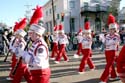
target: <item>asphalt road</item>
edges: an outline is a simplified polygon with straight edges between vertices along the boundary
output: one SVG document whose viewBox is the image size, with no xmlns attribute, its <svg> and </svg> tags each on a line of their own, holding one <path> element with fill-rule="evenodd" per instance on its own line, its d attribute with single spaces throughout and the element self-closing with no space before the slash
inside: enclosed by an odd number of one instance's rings
<svg viewBox="0 0 125 83">
<path fill-rule="evenodd" d="M 78 70 L 81 58 L 82 58 L 82 54 L 80 57 L 80 58 L 77 59 L 73 58 L 73 54 L 76 52 L 74 51 L 68 53 L 69 58 L 69 62 L 64 62 L 62 58 L 62 60 L 61 63 L 57 64 L 54 63 L 54 61 L 50 60 L 50 65 L 52 73 L 50 81 L 52 82 L 50 83 L 97 83 L 99 82 L 99 78 L 103 71 L 105 66 L 105 58 L 103 53 L 100 54 L 99 52 L 94 52 L 92 58 L 93 61 L 96 66 L 95 70 L 93 71 L 90 70 L 87 64 L 86 67 L 86 72 L 83 74 L 78 74 Z M 0 56 L 0 83 L 11 83 L 10 81 L 6 81 L 6 79 L 4 78 L 8 77 L 10 64 L 10 57 L 11 59 L 10 55 L 7 61 L 8 62 L 3 62 L 4 56 Z M 108 83 L 121 83 L 120 80 L 116 80 L 114 81 L 108 81 Z M 22 78 L 22 82 L 20 83 L 26 83 L 24 78 L 23 80 Z"/>
</svg>

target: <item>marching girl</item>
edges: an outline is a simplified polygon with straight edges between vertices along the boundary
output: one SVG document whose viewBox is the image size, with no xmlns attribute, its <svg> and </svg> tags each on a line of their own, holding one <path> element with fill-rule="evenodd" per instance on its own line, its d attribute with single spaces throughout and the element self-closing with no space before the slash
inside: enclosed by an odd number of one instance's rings
<svg viewBox="0 0 125 83">
<path fill-rule="evenodd" d="M 82 42 L 82 51 L 83 57 L 80 64 L 79 70 L 79 74 L 83 74 L 85 71 L 85 66 L 87 63 L 92 71 L 95 67 L 92 61 L 91 56 L 91 51 L 92 53 L 91 49 L 92 41 L 91 33 L 90 24 L 91 23 L 87 22 L 86 21 L 85 25 L 84 29 L 85 27 L 84 34 Z"/>
<path fill-rule="evenodd" d="M 124 45 L 121 50 L 117 59 L 117 71 L 120 78 L 122 82 L 123 83 L 125 83 L 125 45 Z"/>
<path fill-rule="evenodd" d="M 117 77 L 114 66 L 113 65 L 115 61 L 116 56 L 116 52 L 118 48 L 120 40 L 120 38 L 118 34 L 117 33 L 117 24 L 115 22 L 115 17 L 114 16 L 110 14 L 108 20 L 109 28 L 109 32 L 106 36 L 105 41 L 105 51 L 106 63 L 107 63 L 105 67 L 105 69 L 100 78 L 101 82 L 98 83 L 107 83 L 109 76 L 110 75 L 111 75 L 110 80 L 114 80 L 113 79 L 115 80 Z"/>
<path fill-rule="evenodd" d="M 67 36 L 65 34 L 63 28 L 63 27 L 60 23 L 59 28 L 59 37 L 58 35 L 59 39 L 59 52 L 55 60 L 55 63 L 60 63 L 61 57 L 65 58 L 64 59 L 64 61 L 67 61 L 65 62 L 69 61 L 69 58 L 68 57 L 65 49 L 66 45 L 68 42 Z"/>
<path fill-rule="evenodd" d="M 83 38 L 82 34 L 82 30 L 81 27 L 78 33 L 77 40 L 78 38 L 78 50 L 76 54 L 74 54 L 74 58 L 78 58 L 81 52 L 82 48 L 82 38 Z"/>
<path fill-rule="evenodd" d="M 54 27 L 53 40 L 53 46 L 52 50 L 51 59 L 54 60 L 55 58 L 55 54 L 58 55 L 58 30 L 57 32 L 58 28 L 57 26 Z"/>
</svg>

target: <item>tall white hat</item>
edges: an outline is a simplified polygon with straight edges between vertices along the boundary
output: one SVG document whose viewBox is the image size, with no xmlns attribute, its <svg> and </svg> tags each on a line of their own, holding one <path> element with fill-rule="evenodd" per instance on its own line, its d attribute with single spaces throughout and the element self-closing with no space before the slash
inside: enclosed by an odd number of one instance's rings
<svg viewBox="0 0 125 83">
<path fill-rule="evenodd" d="M 45 31 L 45 28 L 41 26 L 36 24 L 32 24 L 30 27 L 34 32 L 41 36 L 42 36 Z"/>
<path fill-rule="evenodd" d="M 23 37 L 27 34 L 26 33 L 23 29 L 18 29 L 15 33 L 15 35 L 19 35 Z"/>
</svg>

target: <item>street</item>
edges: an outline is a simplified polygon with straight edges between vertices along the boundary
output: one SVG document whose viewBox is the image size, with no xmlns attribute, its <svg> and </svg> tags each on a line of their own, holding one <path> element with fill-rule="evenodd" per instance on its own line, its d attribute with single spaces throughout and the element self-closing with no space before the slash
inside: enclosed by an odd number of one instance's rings
<svg viewBox="0 0 125 83">
<path fill-rule="evenodd" d="M 105 58 L 103 53 L 93 52 L 93 54 L 92 59 L 94 63 L 96 66 L 95 70 L 93 71 L 90 70 L 86 64 L 86 73 L 82 74 L 78 74 L 78 70 L 80 62 L 80 60 L 82 57 L 81 55 L 80 58 L 77 59 L 73 58 L 73 53 L 74 55 L 75 51 L 70 51 L 72 52 L 68 52 L 69 60 L 69 62 L 64 62 L 62 58 L 62 60 L 61 63 L 57 64 L 54 63 L 54 61 L 50 60 L 50 66 L 52 71 L 51 80 L 50 79 L 51 83 L 97 83 L 99 82 L 99 78 L 104 69 L 105 65 Z M 1 56 L 0 59 L 0 83 L 10 83 L 8 80 L 7 82 L 5 78 L 8 77 L 10 64 L 10 57 L 11 59 L 10 55 L 7 61 L 8 62 L 3 62 L 3 61 L 5 57 L 3 56 Z M 121 83 L 120 80 L 116 80 L 114 81 L 108 81 L 108 83 Z M 24 79 L 23 79 L 21 83 L 26 83 Z"/>
</svg>

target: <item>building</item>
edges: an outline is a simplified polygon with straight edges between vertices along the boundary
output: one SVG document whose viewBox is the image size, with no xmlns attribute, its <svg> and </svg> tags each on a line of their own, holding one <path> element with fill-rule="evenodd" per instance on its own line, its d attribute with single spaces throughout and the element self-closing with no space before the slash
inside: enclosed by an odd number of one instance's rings
<svg viewBox="0 0 125 83">
<path fill-rule="evenodd" d="M 119 7 L 120 2 L 121 0 L 53 0 L 53 1 L 54 1 L 54 11 L 55 21 L 57 25 L 61 23 L 62 24 L 63 24 L 65 32 L 67 33 L 71 32 L 70 33 L 78 32 L 79 28 L 83 28 L 83 30 L 85 20 L 88 18 L 91 24 L 91 29 L 96 32 L 101 32 L 101 29 L 106 26 L 109 7 L 111 7 L 113 3 L 118 3 L 114 6 Z M 49 0 L 43 7 L 44 16 L 43 18 L 45 25 L 46 23 L 47 31 L 52 32 L 53 32 L 53 25 L 54 27 L 53 19 L 52 0 L 51 0 Z M 61 18 L 64 17 L 64 19 Z"/>
<path fill-rule="evenodd" d="M 72 33 L 78 31 L 80 27 L 80 0 L 53 0 L 54 2 L 54 6 L 55 20 L 57 25 L 61 23 L 62 24 L 63 24 L 65 32 L 67 33 L 71 32 Z M 53 32 L 53 25 L 54 27 L 53 21 L 53 17 L 52 4 L 52 0 L 49 0 L 43 7 L 43 10 L 44 16 L 43 18 L 45 25 L 46 23 L 47 31 Z M 64 20 L 63 21 L 62 15 L 64 16 Z"/>
<path fill-rule="evenodd" d="M 110 7 L 111 1 L 109 0 L 81 0 L 80 4 L 81 2 L 81 20 L 83 24 L 86 18 L 87 19 L 88 18 L 91 24 L 91 29 L 95 32 L 101 32 L 101 30 L 104 26 L 105 28 L 107 17 L 108 11 L 109 5 Z"/>
<path fill-rule="evenodd" d="M 117 9 L 119 9 L 120 5 L 120 1 L 122 0 L 111 0 L 111 6 L 112 6 Z"/>
<path fill-rule="evenodd" d="M 124 7 L 119 11 L 118 18 L 120 24 L 124 23 L 125 25 L 125 7 Z"/>
<path fill-rule="evenodd" d="M 118 16 L 118 21 L 120 25 L 124 25 L 125 25 L 125 7 L 124 7 L 119 11 Z M 125 26 L 124 26 L 124 27 L 125 27 Z"/>
</svg>

